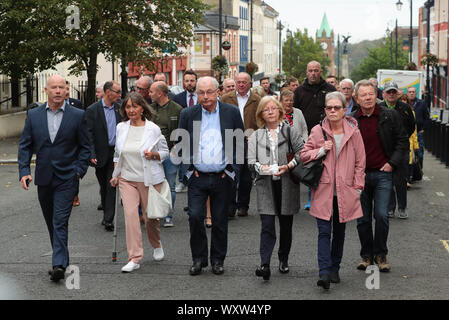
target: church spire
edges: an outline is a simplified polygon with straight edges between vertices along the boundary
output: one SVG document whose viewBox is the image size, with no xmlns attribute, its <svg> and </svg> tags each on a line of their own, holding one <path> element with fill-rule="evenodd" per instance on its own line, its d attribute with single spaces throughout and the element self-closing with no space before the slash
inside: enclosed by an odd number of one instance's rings
<svg viewBox="0 0 449 320">
<path fill-rule="evenodd" d="M 330 38 L 331 36 L 331 29 L 328 22 L 326 13 L 324 13 L 320 28 L 318 31 L 317 36 L 320 38 L 325 37 Z M 325 32 L 325 35 L 323 35 L 323 32 Z"/>
</svg>

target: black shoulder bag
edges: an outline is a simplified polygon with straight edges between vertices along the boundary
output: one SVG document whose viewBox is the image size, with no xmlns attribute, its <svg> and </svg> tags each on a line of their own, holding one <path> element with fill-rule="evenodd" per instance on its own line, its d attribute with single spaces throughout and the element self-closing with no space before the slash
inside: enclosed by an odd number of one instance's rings
<svg viewBox="0 0 449 320">
<path fill-rule="evenodd" d="M 324 160 L 326 156 L 324 156 L 318 159 L 313 160 L 305 164 L 301 161 L 290 171 L 292 175 L 305 185 L 312 189 L 317 189 L 324 168 L 323 164 L 323 160 Z M 325 142 L 327 140 L 327 136 L 325 132 L 321 126 L 321 128 Z M 291 145 L 290 138 L 289 138 L 289 142 Z"/>
</svg>

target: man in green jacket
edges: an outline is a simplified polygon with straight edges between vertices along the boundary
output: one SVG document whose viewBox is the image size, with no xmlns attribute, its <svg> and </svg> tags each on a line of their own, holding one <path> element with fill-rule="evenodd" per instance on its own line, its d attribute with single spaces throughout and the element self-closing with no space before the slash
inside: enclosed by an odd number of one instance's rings
<svg viewBox="0 0 449 320">
<path fill-rule="evenodd" d="M 170 140 L 170 136 L 173 130 L 177 129 L 179 120 L 180 114 L 183 109 L 181 106 L 168 98 L 169 89 L 165 82 L 161 81 L 157 81 L 152 84 L 150 88 L 150 95 L 153 102 L 151 106 L 153 117 L 152 121 L 159 126 L 167 142 L 169 149 L 173 147 L 174 143 Z M 175 190 L 176 184 L 176 178 L 179 166 L 178 164 L 174 164 L 170 155 L 170 157 L 163 161 L 163 164 L 165 175 L 170 187 L 172 200 L 172 208 L 174 208 L 176 194 Z M 173 209 L 165 219 L 164 217 L 163 227 L 170 227 L 174 226 L 173 221 Z"/>
</svg>

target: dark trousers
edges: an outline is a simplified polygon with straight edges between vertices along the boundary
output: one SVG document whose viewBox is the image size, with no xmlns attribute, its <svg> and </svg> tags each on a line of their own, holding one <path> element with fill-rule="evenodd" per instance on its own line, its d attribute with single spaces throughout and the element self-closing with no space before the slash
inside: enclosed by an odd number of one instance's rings
<svg viewBox="0 0 449 320">
<path fill-rule="evenodd" d="M 339 215 L 337 197 L 334 195 L 333 204 L 333 211 L 331 219 L 328 221 L 317 218 L 318 234 L 318 256 L 319 274 L 328 274 L 333 271 L 338 272 L 340 268 L 340 264 L 342 259 L 345 236 L 345 231 L 346 223 L 339 223 Z M 331 238 L 331 233 L 332 235 L 332 241 Z"/>
<path fill-rule="evenodd" d="M 114 218 L 115 210 L 115 195 L 116 189 L 110 185 L 110 182 L 114 168 L 113 163 L 114 147 L 109 147 L 109 152 L 108 159 L 106 163 L 103 167 L 99 168 L 95 168 L 95 172 L 100 188 L 101 203 L 103 208 L 104 214 L 103 220 L 107 223 L 112 223 Z"/>
<path fill-rule="evenodd" d="M 52 258 L 52 265 L 66 268 L 69 263 L 68 240 L 68 223 L 72 208 L 73 200 L 79 187 L 79 180 L 75 177 L 68 180 L 61 180 L 54 175 L 51 184 L 46 186 L 38 186 L 38 197 L 43 214 L 48 230 L 53 251 Z"/>
<path fill-rule="evenodd" d="M 388 211 L 395 211 L 396 207 L 396 203 L 398 209 L 405 209 L 407 206 L 407 182 L 409 163 L 408 165 L 409 159 L 409 154 L 405 155 L 401 164 L 393 173 L 393 187 L 391 191 L 390 201 L 389 202 Z"/>
<path fill-rule="evenodd" d="M 207 198 L 210 197 L 210 205 L 212 221 L 210 259 L 211 264 L 223 264 L 227 251 L 228 223 L 229 191 L 233 184 L 232 180 L 228 176 L 222 177 L 222 173 L 206 174 L 201 172 L 197 178 L 194 172 L 188 181 L 188 209 L 190 232 L 190 243 L 193 262 L 200 262 L 207 265 L 208 257 L 208 241 L 204 221 L 206 217 L 206 206 Z"/>
<path fill-rule="evenodd" d="M 277 214 L 279 221 L 279 236 L 280 240 L 278 254 L 279 261 L 288 262 L 288 257 L 290 252 L 292 240 L 292 233 L 293 215 L 281 215 L 281 201 L 282 197 L 281 190 L 281 181 L 272 181 L 273 196 L 275 207 L 275 215 L 260 215 L 261 223 L 260 247 L 261 265 L 269 265 L 276 241 L 275 219 Z"/>
<path fill-rule="evenodd" d="M 247 163 L 245 161 L 245 164 L 241 166 L 240 172 L 236 172 L 236 183 L 231 192 L 231 204 L 230 209 L 235 212 L 236 209 L 244 209 L 249 210 L 250 195 L 252 187 L 253 182 L 252 175 Z"/>
<path fill-rule="evenodd" d="M 363 217 L 357 219 L 357 228 L 359 237 L 361 244 L 361 249 L 360 256 L 372 258 L 375 255 L 388 255 L 387 242 L 389 229 L 388 206 L 390 196 L 392 187 L 392 173 L 379 171 L 366 171 L 365 186 L 361 196 L 361 204 L 363 213 Z M 373 236 L 373 228 L 372 223 L 373 213 L 375 220 L 375 230 Z"/>
</svg>

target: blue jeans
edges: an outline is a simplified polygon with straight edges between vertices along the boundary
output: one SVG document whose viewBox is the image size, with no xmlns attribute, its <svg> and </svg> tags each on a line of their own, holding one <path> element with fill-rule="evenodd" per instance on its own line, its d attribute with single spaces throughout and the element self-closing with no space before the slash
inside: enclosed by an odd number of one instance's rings
<svg viewBox="0 0 449 320">
<path fill-rule="evenodd" d="M 244 209 L 248 210 L 249 208 L 250 197 L 253 181 L 251 173 L 247 163 L 243 164 L 238 174 L 236 171 L 236 182 L 233 187 L 231 191 L 231 201 L 230 208 L 234 213 L 238 209 Z"/>
<path fill-rule="evenodd" d="M 178 165 L 179 169 L 178 179 L 179 183 L 185 183 L 184 178 L 185 175 L 188 168 L 189 168 L 189 164 L 185 164 L 181 163 L 182 164 Z"/>
<path fill-rule="evenodd" d="M 345 236 L 345 231 L 346 223 L 339 223 L 339 217 L 337 197 L 334 196 L 333 205 L 333 213 L 331 219 L 328 221 L 317 218 L 318 234 L 318 255 L 319 275 L 328 274 L 333 271 L 339 272 L 340 264 L 342 259 Z M 332 235 L 332 242 L 331 239 L 331 233 Z"/>
<path fill-rule="evenodd" d="M 372 258 L 376 255 L 387 255 L 388 251 L 387 246 L 387 241 L 389 229 L 388 207 L 392 188 L 392 173 L 380 171 L 366 171 L 365 186 L 361 196 L 361 204 L 363 212 L 363 217 L 357 219 L 357 228 L 361 245 L 361 249 L 360 256 Z M 375 220 L 375 230 L 373 236 L 373 229 L 372 222 L 373 212 Z"/>
<path fill-rule="evenodd" d="M 175 189 L 176 185 L 176 177 L 178 170 L 179 165 L 173 164 L 170 157 L 163 161 L 163 165 L 165 176 L 170 187 L 172 202 L 172 206 L 173 210 L 171 211 L 167 217 L 172 218 L 173 218 L 173 212 L 175 203 L 176 195 Z"/>
</svg>

